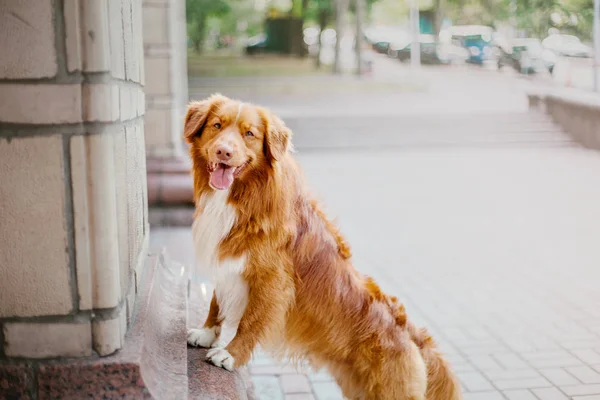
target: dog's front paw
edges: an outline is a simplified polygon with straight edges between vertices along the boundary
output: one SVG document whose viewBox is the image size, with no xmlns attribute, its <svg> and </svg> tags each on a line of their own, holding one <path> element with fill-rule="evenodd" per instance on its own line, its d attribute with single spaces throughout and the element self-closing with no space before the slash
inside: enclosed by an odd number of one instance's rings
<svg viewBox="0 0 600 400">
<path fill-rule="evenodd" d="M 201 329 L 192 329 L 188 330 L 187 342 L 193 346 L 198 346 L 206 348 L 210 348 L 213 344 L 213 343 L 218 342 L 215 330 L 215 328 L 203 328 Z"/>
<path fill-rule="evenodd" d="M 215 348 L 207 351 L 207 359 L 213 364 L 218 367 L 221 367 L 229 371 L 233 371 L 234 364 L 235 362 L 234 358 L 226 349 L 222 348 Z"/>
</svg>

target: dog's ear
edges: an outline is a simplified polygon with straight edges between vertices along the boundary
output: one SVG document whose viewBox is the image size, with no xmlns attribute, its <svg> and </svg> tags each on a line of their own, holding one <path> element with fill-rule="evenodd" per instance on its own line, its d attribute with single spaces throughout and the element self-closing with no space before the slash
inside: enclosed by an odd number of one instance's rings
<svg viewBox="0 0 600 400">
<path fill-rule="evenodd" d="M 292 133 L 290 129 L 286 127 L 282 120 L 270 112 L 266 112 L 268 116 L 267 121 L 267 126 L 264 144 L 264 151 L 267 158 L 271 164 L 282 159 L 291 149 L 291 139 Z"/>
<path fill-rule="evenodd" d="M 227 98 L 219 94 L 215 94 L 204 100 L 192 102 L 189 104 L 184 124 L 184 137 L 190 144 L 194 137 L 200 136 L 204 128 L 208 117 L 213 110 L 221 104 L 225 102 Z"/>
</svg>

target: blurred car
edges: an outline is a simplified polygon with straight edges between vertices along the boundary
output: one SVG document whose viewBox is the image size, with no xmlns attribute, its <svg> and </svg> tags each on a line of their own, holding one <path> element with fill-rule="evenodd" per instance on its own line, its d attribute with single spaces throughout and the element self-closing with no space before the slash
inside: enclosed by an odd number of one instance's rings
<svg viewBox="0 0 600 400">
<path fill-rule="evenodd" d="M 556 56 L 551 52 L 543 48 L 539 39 L 531 38 L 514 40 L 508 49 L 504 46 L 498 46 L 498 57 L 497 64 L 499 69 L 505 66 L 511 67 L 518 72 L 524 74 L 532 74 L 544 72 L 552 72 L 556 61 Z"/>
<path fill-rule="evenodd" d="M 431 64 L 433 65 L 457 63 L 464 63 L 468 56 L 468 52 L 464 49 L 451 43 L 436 43 L 434 35 L 422 34 L 420 37 L 420 56 L 422 64 Z M 411 60 L 411 53 L 412 43 L 405 40 L 403 41 L 390 44 L 388 55 L 393 58 L 397 58 L 403 62 Z"/>
<path fill-rule="evenodd" d="M 465 26 L 455 26 L 450 28 L 452 40 L 458 43 L 463 47 L 468 50 L 469 56 L 465 62 L 482 65 L 493 60 L 495 56 L 492 45 L 493 28 L 487 26 L 473 25 L 469 25 Z"/>
<path fill-rule="evenodd" d="M 390 45 L 390 41 L 379 41 L 372 44 L 372 47 L 375 52 L 382 54 L 387 54 L 389 50 Z"/>
<path fill-rule="evenodd" d="M 266 48 L 267 42 L 267 36 L 264 34 L 260 34 L 255 36 L 248 38 L 245 49 L 246 54 L 251 55 L 259 54 L 264 53 Z"/>
<path fill-rule="evenodd" d="M 408 34 L 401 28 L 381 26 L 383 27 L 377 27 L 367 28 L 364 32 L 364 36 L 367 41 L 375 52 L 383 54 L 388 54 L 390 43 L 404 38 Z"/>
<path fill-rule="evenodd" d="M 572 35 L 558 34 L 554 34 L 549 36 L 542 41 L 542 46 L 559 56 L 588 58 L 592 56 L 593 53 L 591 48 L 582 43 L 578 37 Z"/>
</svg>

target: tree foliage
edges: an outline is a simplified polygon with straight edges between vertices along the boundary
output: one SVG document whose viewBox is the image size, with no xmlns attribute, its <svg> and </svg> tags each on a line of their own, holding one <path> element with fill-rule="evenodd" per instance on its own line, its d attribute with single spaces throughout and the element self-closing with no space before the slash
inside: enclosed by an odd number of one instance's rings
<svg viewBox="0 0 600 400">
<path fill-rule="evenodd" d="M 186 15 L 188 32 L 188 36 L 194 48 L 197 52 L 201 52 L 203 48 L 203 44 L 206 32 L 208 18 L 212 16 L 223 16 L 231 11 L 231 7 L 229 1 L 223 0 L 186 0 Z"/>
</svg>

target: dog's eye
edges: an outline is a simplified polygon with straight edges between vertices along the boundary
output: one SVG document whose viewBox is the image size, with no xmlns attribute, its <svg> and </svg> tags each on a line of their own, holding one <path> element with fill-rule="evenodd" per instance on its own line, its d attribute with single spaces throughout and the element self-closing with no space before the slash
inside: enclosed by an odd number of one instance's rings
<svg viewBox="0 0 600 400">
<path fill-rule="evenodd" d="M 220 123 L 216 123 L 212 126 L 214 126 L 214 128 L 219 129 L 221 128 L 221 124 Z"/>
<path fill-rule="evenodd" d="M 254 135 L 251 131 L 247 131 L 245 135 L 248 137 L 253 137 Z"/>
</svg>

